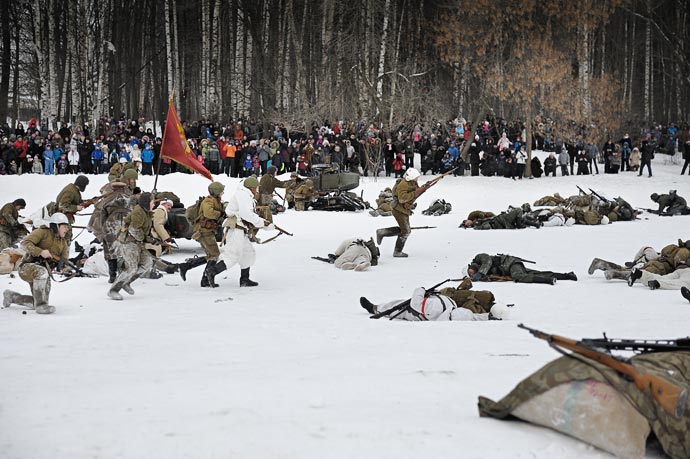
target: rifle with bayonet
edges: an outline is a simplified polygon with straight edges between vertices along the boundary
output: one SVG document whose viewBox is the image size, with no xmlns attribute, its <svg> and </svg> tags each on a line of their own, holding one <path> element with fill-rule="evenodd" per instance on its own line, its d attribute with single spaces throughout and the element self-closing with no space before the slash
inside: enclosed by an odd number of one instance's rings
<svg viewBox="0 0 690 459">
<path fill-rule="evenodd" d="M 437 183 L 446 176 L 451 174 L 459 168 L 456 167 L 423 184 L 417 189 L 416 193 L 416 197 L 418 197 L 425 192 L 431 187 Z"/>
<path fill-rule="evenodd" d="M 669 414 L 678 419 L 683 415 L 684 408 L 687 397 L 687 390 L 653 374 L 640 372 L 633 366 L 630 359 L 612 355 L 604 348 L 593 345 L 591 341 L 583 340 L 578 341 L 560 336 L 548 334 L 519 323 L 518 327 L 528 330 L 534 336 L 548 342 L 551 347 L 566 355 L 561 349 L 566 349 L 606 366 L 622 374 L 631 380 L 640 391 L 649 393 L 660 406 Z"/>
</svg>

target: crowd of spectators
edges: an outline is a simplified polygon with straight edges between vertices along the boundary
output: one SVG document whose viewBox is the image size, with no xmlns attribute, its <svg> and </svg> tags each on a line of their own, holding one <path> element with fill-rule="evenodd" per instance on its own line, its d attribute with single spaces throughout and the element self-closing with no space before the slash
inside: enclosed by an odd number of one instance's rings
<svg viewBox="0 0 690 459">
<path fill-rule="evenodd" d="M 287 129 L 284 123 L 265 124 L 247 120 L 218 124 L 207 122 L 185 122 L 184 127 L 191 152 L 213 173 L 236 177 L 264 174 L 270 164 L 280 173 L 296 171 L 305 176 L 311 175 L 313 166 L 325 164 L 364 175 L 379 174 L 400 177 L 414 162 L 415 154 L 420 156 L 422 173 L 441 173 L 451 171 L 457 176 L 467 175 L 502 176 L 519 180 L 525 175 L 528 157 L 524 140 L 527 134 L 523 124 L 487 117 L 474 127 L 463 118 L 427 123 L 407 122 L 388 132 L 362 120 L 314 123 L 309 127 Z M 122 158 L 134 163 L 142 175 L 153 175 L 159 166 L 161 174 L 190 171 L 164 157 L 158 163 L 162 141 L 143 120 L 128 120 L 123 117 L 119 120 L 101 120 L 95 127 L 63 125 L 57 132 L 41 130 L 33 118 L 26 128 L 19 122 L 12 128 L 6 123 L 0 127 L 0 174 L 103 174 Z M 680 130 L 674 125 L 666 127 L 659 125 L 640 129 L 634 139 L 627 134 L 618 140 L 610 139 L 602 146 L 576 139 L 559 139 L 553 133 L 549 123 L 538 122 L 534 127 L 532 148 L 550 152 L 543 163 L 534 155 L 530 163 L 532 176 L 555 175 L 560 170 L 561 175 L 599 173 L 601 163 L 603 173 L 637 171 L 646 166 L 651 176 L 651 161 L 655 152 L 673 154 L 680 149 L 690 159 L 690 136 L 687 128 Z"/>
</svg>

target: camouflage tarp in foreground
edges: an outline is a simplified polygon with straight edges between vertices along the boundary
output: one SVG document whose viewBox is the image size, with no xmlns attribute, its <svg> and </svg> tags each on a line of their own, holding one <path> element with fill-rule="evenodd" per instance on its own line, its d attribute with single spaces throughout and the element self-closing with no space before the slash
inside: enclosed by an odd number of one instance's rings
<svg viewBox="0 0 690 459">
<path fill-rule="evenodd" d="M 646 419 L 665 452 L 674 459 L 687 459 L 690 455 L 690 410 L 687 399 L 681 419 L 677 419 L 665 411 L 655 401 L 648 390 L 643 392 L 637 389 L 636 385 L 608 367 L 581 356 L 565 356 L 551 362 L 521 382 L 506 396 L 497 403 L 480 395 L 478 405 L 480 415 L 502 419 L 507 418 L 522 404 L 560 385 L 574 381 L 592 380 L 611 385 L 619 393 Z M 670 352 L 666 353 L 650 353 L 638 355 L 632 358 L 632 363 L 638 371 L 656 375 L 682 388 L 690 390 L 690 352 Z M 610 420 L 609 429 L 616 429 L 616 420 Z M 611 435 L 617 435 L 614 430 Z"/>
</svg>

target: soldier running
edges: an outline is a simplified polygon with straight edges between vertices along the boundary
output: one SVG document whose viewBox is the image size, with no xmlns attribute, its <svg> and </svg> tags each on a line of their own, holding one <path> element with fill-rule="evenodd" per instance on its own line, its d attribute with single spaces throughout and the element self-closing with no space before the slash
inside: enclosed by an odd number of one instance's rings
<svg viewBox="0 0 690 459">
<path fill-rule="evenodd" d="M 25 199 L 19 198 L 13 201 L 13 202 L 5 204 L 0 210 L 0 251 L 15 244 L 15 242 L 28 234 L 25 226 L 18 221 L 20 211 L 26 207 Z"/>
</svg>

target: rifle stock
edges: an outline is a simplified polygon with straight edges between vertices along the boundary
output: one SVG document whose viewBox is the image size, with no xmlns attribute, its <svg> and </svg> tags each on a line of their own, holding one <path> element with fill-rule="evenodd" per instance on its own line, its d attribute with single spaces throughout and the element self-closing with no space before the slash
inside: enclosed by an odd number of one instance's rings
<svg viewBox="0 0 690 459">
<path fill-rule="evenodd" d="M 586 343 L 556 335 L 551 335 L 529 327 L 519 323 L 518 327 L 528 330 L 533 336 L 546 341 L 553 347 L 565 348 L 611 368 L 631 379 L 639 390 L 643 392 L 648 389 L 655 400 L 667 413 L 678 419 L 682 416 L 687 396 L 687 390 L 650 373 L 643 373 L 639 371 L 626 359 L 617 358 L 605 352 L 601 352 L 588 347 Z"/>
</svg>

